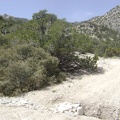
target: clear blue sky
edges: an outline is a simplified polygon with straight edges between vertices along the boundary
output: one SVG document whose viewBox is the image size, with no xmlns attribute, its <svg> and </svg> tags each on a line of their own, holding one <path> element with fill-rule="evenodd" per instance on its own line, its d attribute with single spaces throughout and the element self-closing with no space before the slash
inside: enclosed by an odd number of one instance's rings
<svg viewBox="0 0 120 120">
<path fill-rule="evenodd" d="M 94 16 L 97 16 L 105 14 L 108 11 L 117 5 L 120 5 L 120 0 L 0 0 L 0 15 L 6 14 L 18 17 L 26 18 L 31 19 L 33 14 L 41 10 L 45 9 L 50 13 L 56 14 L 58 17 L 59 18 L 66 18 L 66 20 L 70 22 L 81 21 L 89 19 Z"/>
</svg>

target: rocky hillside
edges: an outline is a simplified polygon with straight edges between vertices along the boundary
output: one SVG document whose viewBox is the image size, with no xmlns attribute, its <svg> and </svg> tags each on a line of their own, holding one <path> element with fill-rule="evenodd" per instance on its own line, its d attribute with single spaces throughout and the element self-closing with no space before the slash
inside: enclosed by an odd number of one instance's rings
<svg viewBox="0 0 120 120">
<path fill-rule="evenodd" d="M 87 34 L 94 38 L 101 40 L 105 40 L 104 41 L 109 39 L 110 40 L 118 40 L 120 37 L 120 5 L 117 6 L 108 12 L 104 15 L 102 16 L 98 16 L 91 19 L 87 21 L 84 21 L 80 23 L 73 23 L 74 28 L 75 26 L 76 31 L 83 34 Z"/>
<path fill-rule="evenodd" d="M 116 31 L 109 28 L 103 25 L 98 25 L 92 22 L 86 21 L 84 22 L 78 23 L 74 23 L 73 25 L 77 32 L 83 34 L 88 34 L 86 35 L 93 37 L 91 38 L 95 38 L 95 39 L 104 41 L 109 40 L 115 40 L 120 38 L 120 34 Z"/>
<path fill-rule="evenodd" d="M 95 17 L 89 20 L 91 22 L 93 22 L 99 25 L 103 25 L 107 26 L 107 27 L 119 32 L 120 34 L 120 5 L 117 6 L 109 11 L 105 14 L 103 16 Z"/>
</svg>

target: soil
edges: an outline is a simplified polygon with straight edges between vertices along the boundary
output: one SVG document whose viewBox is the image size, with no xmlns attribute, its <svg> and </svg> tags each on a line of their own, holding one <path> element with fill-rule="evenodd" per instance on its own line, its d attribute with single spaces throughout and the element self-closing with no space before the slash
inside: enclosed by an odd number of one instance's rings
<svg viewBox="0 0 120 120">
<path fill-rule="evenodd" d="M 94 73 L 84 72 L 85 74 L 81 75 L 81 72 L 70 75 L 67 79 L 68 80 L 58 85 L 51 86 L 44 89 L 27 93 L 18 97 L 13 97 L 9 98 L 3 97 L 0 98 L 0 120 L 119 120 L 120 118 L 120 59 L 118 58 L 112 58 L 108 59 L 100 58 L 98 62 L 98 72 Z M 55 113 L 49 109 L 55 105 L 63 102 L 78 103 L 80 103 L 83 108 L 84 112 L 85 113 L 81 116 L 82 115 L 77 115 L 73 116 L 63 113 Z"/>
</svg>

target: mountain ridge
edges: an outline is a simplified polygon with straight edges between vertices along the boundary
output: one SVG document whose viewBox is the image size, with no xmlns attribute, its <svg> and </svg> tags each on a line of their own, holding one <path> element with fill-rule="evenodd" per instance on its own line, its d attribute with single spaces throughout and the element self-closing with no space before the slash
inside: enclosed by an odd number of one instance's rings
<svg viewBox="0 0 120 120">
<path fill-rule="evenodd" d="M 109 28 L 114 30 L 120 33 L 120 5 L 117 5 L 117 6 L 113 8 L 109 11 L 103 15 L 101 16 L 94 17 L 88 20 L 89 21 L 99 25 L 103 25 L 108 27 Z"/>
<path fill-rule="evenodd" d="M 77 32 L 82 34 L 86 34 L 93 38 L 100 39 L 98 40 L 103 40 L 105 41 L 109 39 L 110 40 L 119 39 L 120 35 L 120 5 L 119 5 L 115 7 L 103 15 L 101 16 L 97 16 L 85 21 L 79 22 L 77 22 L 73 23 L 73 27 L 75 28 Z"/>
</svg>

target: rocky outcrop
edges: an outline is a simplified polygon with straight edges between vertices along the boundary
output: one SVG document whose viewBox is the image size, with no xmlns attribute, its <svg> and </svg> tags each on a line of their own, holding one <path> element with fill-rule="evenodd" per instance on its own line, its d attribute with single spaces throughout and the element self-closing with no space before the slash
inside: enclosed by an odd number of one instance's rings
<svg viewBox="0 0 120 120">
<path fill-rule="evenodd" d="M 83 115 L 84 114 L 82 106 L 81 107 L 80 103 L 74 103 L 62 102 L 64 103 L 57 104 L 51 109 L 49 109 L 55 113 L 65 113 L 69 115 Z"/>
<path fill-rule="evenodd" d="M 73 23 L 73 28 L 75 28 L 78 33 L 85 34 L 91 36 L 91 37 L 96 39 L 99 40 L 104 40 L 102 41 L 111 40 L 115 40 L 120 39 L 120 5 L 117 6 L 111 10 L 107 12 L 107 13 L 102 16 L 100 16 L 94 17 L 89 20 L 78 23 L 80 22 L 77 22 Z"/>
<path fill-rule="evenodd" d="M 99 25 L 104 25 L 111 29 L 112 29 L 119 32 L 120 34 L 120 5 L 117 6 L 109 11 L 105 14 L 103 16 L 95 17 L 89 20 L 91 22 L 95 23 Z"/>
</svg>

